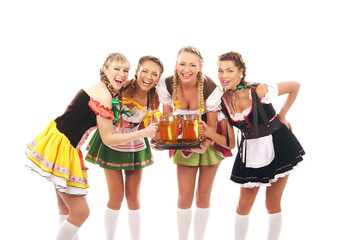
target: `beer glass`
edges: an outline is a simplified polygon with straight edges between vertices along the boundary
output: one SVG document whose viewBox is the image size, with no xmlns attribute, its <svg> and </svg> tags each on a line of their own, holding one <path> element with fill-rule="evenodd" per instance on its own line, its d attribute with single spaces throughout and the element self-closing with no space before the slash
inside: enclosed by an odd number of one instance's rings
<svg viewBox="0 0 346 240">
<path fill-rule="evenodd" d="M 159 125 L 160 137 L 160 142 L 163 143 L 177 143 L 178 139 L 179 131 L 179 116 L 171 114 L 167 114 L 160 117 Z"/>
<path fill-rule="evenodd" d="M 193 142 L 198 141 L 199 137 L 199 115 L 197 114 L 185 114 L 183 117 L 183 125 L 182 123 L 183 130 L 183 141 L 186 142 Z"/>
</svg>

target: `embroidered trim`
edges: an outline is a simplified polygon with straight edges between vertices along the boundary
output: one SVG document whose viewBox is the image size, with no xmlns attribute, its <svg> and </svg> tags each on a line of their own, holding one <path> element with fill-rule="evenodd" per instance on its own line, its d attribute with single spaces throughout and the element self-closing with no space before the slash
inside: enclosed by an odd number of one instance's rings
<svg viewBox="0 0 346 240">
<path fill-rule="evenodd" d="M 37 152 L 36 150 L 32 149 L 30 153 L 31 156 L 45 167 L 60 173 L 68 176 L 69 172 L 69 169 L 67 168 L 62 167 L 53 163 L 48 161 Z"/>
<path fill-rule="evenodd" d="M 142 162 L 128 163 L 115 163 L 107 162 L 103 160 L 99 157 L 95 157 L 89 154 L 87 154 L 87 157 L 91 159 L 97 163 L 108 166 L 113 167 L 126 167 L 141 166 L 145 165 L 153 161 L 153 159 L 152 157 L 146 160 L 140 161 Z"/>
<path fill-rule="evenodd" d="M 84 185 L 88 183 L 86 178 L 81 178 L 76 176 L 70 175 L 69 174 L 69 169 L 64 167 L 60 166 L 48 161 L 43 157 L 36 151 L 33 148 L 30 152 L 30 154 L 31 156 L 45 167 L 52 170 L 53 171 L 66 175 L 66 176 L 68 179 L 67 181 L 76 183 Z M 35 145 L 37 144 L 34 140 L 33 142 L 32 140 L 31 145 Z"/>
</svg>

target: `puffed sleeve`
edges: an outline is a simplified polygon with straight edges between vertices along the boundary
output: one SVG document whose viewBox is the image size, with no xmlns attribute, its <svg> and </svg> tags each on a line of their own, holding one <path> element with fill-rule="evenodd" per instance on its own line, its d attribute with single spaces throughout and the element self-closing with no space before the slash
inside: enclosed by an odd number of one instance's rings
<svg viewBox="0 0 346 240">
<path fill-rule="evenodd" d="M 266 84 L 267 86 L 268 92 L 266 94 L 261 100 L 261 103 L 269 104 L 270 103 L 278 96 L 278 85 L 275 83 L 268 83 Z"/>
<path fill-rule="evenodd" d="M 91 109 L 93 110 L 96 115 L 99 115 L 105 118 L 107 118 L 112 120 L 116 119 L 115 118 L 113 110 L 106 107 L 105 107 L 98 102 L 90 98 L 90 100 L 88 104 Z"/>
<path fill-rule="evenodd" d="M 223 91 L 221 86 L 217 86 L 214 90 L 206 100 L 206 111 L 217 111 L 221 109 L 221 98 L 223 94 Z"/>
<path fill-rule="evenodd" d="M 168 92 L 166 84 L 165 78 L 161 78 L 157 86 L 157 92 L 159 99 L 160 103 L 164 106 L 170 106 L 172 102 L 172 98 L 170 93 Z"/>
</svg>

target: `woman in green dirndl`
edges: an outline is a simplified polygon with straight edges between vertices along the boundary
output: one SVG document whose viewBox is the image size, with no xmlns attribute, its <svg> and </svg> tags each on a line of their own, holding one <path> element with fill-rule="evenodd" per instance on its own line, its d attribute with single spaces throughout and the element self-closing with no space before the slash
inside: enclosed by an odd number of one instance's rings
<svg viewBox="0 0 346 240">
<path fill-rule="evenodd" d="M 125 194 L 129 211 L 128 214 L 131 239 L 139 239 L 140 231 L 140 203 L 139 194 L 143 168 L 153 164 L 153 159 L 149 143 L 147 138 L 139 138 L 123 144 L 115 145 L 106 145 L 102 142 L 99 132 L 96 130 L 87 147 L 88 152 L 86 158 L 87 161 L 97 164 L 104 169 L 109 192 L 109 199 L 105 214 L 105 221 L 106 239 L 114 239 L 117 222 L 124 194 Z M 134 79 L 124 84 L 122 91 L 123 98 L 120 100 L 125 104 L 125 109 L 120 110 L 118 114 L 123 114 L 124 121 L 124 125 L 121 130 L 116 122 L 114 125 L 114 132 L 123 133 L 133 132 L 138 130 L 147 125 L 149 120 L 155 120 L 161 113 L 155 109 L 158 109 L 159 103 L 155 87 L 159 80 L 164 68 L 162 63 L 158 58 L 151 56 L 142 56 L 139 61 L 135 73 Z"/>
</svg>

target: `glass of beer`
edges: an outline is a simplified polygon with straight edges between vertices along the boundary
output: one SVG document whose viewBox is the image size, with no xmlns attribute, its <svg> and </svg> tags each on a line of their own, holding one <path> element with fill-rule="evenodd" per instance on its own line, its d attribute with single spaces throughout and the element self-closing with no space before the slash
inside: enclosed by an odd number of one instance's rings
<svg viewBox="0 0 346 240">
<path fill-rule="evenodd" d="M 179 116 L 171 114 L 167 114 L 160 117 L 159 125 L 160 137 L 160 142 L 163 143 L 177 143 L 178 139 L 179 131 Z"/>
<path fill-rule="evenodd" d="M 186 142 L 195 142 L 199 140 L 199 115 L 197 114 L 186 114 L 184 115 L 183 116 L 183 122 L 182 126 L 183 128 L 183 141 Z"/>
</svg>

